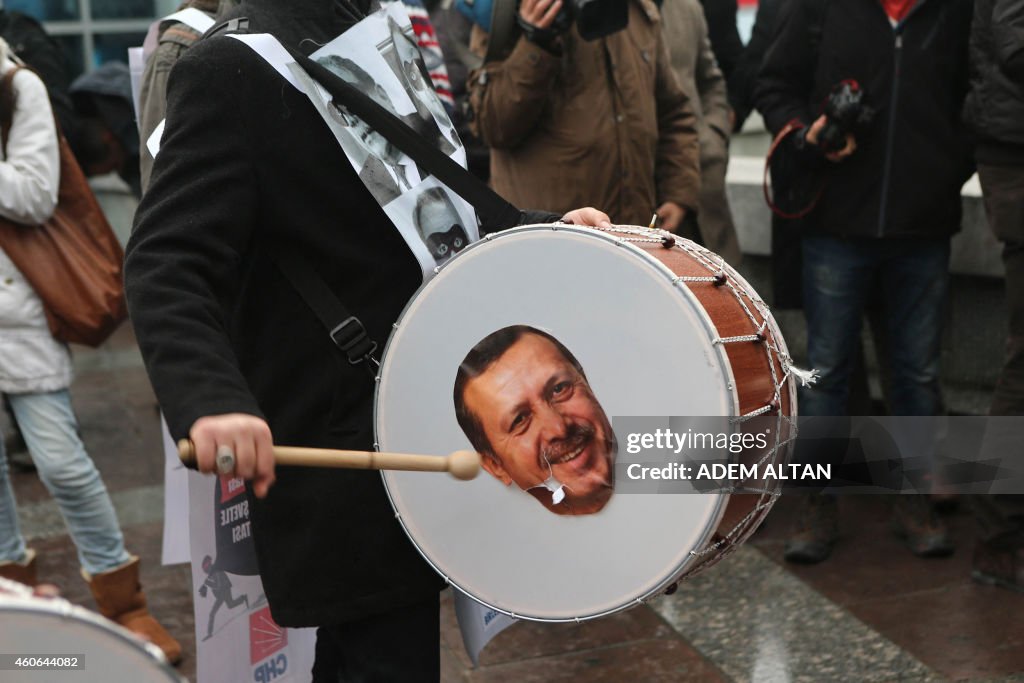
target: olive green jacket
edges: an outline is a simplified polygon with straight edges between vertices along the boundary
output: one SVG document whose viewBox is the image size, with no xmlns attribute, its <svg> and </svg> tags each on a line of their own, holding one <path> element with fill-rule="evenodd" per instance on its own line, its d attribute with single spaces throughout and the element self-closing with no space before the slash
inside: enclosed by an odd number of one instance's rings
<svg viewBox="0 0 1024 683">
<path fill-rule="evenodd" d="M 187 25 L 177 22 L 165 22 L 160 28 L 158 47 L 147 61 L 140 86 L 140 109 L 139 113 L 141 185 L 144 191 L 148 185 L 153 162 L 153 158 L 145 145 L 158 125 L 165 118 L 167 80 L 171 70 L 183 52 L 193 45 L 202 35 Z M 199 9 L 213 17 L 219 16 L 237 4 L 238 0 L 187 0 L 180 5 L 179 10 L 191 7 Z"/>
</svg>

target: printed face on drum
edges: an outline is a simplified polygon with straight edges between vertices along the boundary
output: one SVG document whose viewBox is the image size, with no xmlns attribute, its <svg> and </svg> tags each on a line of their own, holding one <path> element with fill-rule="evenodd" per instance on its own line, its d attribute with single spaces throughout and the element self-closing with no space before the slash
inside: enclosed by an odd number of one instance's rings
<svg viewBox="0 0 1024 683">
<path fill-rule="evenodd" d="M 612 495 L 616 443 L 610 422 L 594 394 L 578 361 L 560 342 L 544 332 L 525 326 L 512 326 L 493 333 L 476 345 L 461 364 L 454 388 L 457 419 L 473 445 L 483 456 L 483 469 L 507 485 L 513 483 L 536 498 L 553 513 L 569 515 L 592 514 L 602 510 Z"/>
</svg>

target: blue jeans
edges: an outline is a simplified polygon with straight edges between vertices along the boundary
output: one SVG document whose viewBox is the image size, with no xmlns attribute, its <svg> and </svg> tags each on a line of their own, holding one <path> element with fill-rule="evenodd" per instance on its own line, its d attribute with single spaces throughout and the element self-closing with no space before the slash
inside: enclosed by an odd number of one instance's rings
<svg viewBox="0 0 1024 683">
<path fill-rule="evenodd" d="M 841 416 L 846 412 L 851 366 L 860 348 L 860 334 L 867 295 L 875 283 L 881 288 L 883 335 L 886 341 L 885 357 L 878 359 L 888 370 L 889 414 L 896 416 L 928 416 L 940 414 L 943 408 L 939 383 L 941 333 L 949 281 L 948 266 L 950 252 L 949 239 L 846 240 L 824 236 L 805 236 L 803 240 L 803 294 L 807 325 L 809 365 L 818 371 L 821 379 L 812 387 L 800 390 L 799 414 L 811 416 Z"/>
<path fill-rule="evenodd" d="M 97 574 L 120 567 L 130 560 L 110 497 L 77 432 L 77 425 L 67 389 L 56 392 L 8 395 L 16 419 L 41 480 L 54 497 L 63 515 L 77 549 L 80 563 L 89 574 Z M 24 560 L 26 555 L 25 541 L 19 529 L 15 499 L 7 472 L 7 461 L 0 438 L 0 562 Z"/>
</svg>

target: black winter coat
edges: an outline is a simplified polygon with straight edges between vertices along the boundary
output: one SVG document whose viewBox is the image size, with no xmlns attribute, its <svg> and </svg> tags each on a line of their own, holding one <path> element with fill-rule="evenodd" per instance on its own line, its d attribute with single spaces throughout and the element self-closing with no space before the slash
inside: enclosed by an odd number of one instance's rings
<svg viewBox="0 0 1024 683">
<path fill-rule="evenodd" d="M 978 163 L 1024 165 L 1024 0 L 976 0 L 970 43 L 971 63 L 970 91 L 965 108 L 965 115 L 977 138 L 976 157 Z"/>
<path fill-rule="evenodd" d="M 420 267 L 400 235 L 371 196 L 311 103 L 249 48 L 227 35 L 200 41 L 180 59 L 169 79 L 167 124 L 149 188 L 140 205 L 126 257 L 126 280 L 131 316 L 152 382 L 174 438 L 185 437 L 196 418 L 238 411 L 266 418 L 276 443 L 361 450 L 373 449 L 373 384 L 364 367 L 351 365 L 273 261 L 274 250 L 290 250 L 305 260 L 383 349 L 392 325 L 421 282 Z M 250 497 L 258 563 L 274 619 L 285 626 L 329 625 L 402 607 L 435 595 L 443 583 L 418 554 L 395 519 L 379 475 L 373 472 L 277 467 L 277 481 L 264 501 Z M 294 45 L 303 34 L 321 44 L 345 27 L 331 31 L 330 19 L 315 16 L 327 3 L 306 0 L 280 4 L 282 13 L 300 14 L 303 5 L 313 8 L 281 38 Z M 252 33 L 272 27 L 273 1 L 245 3 L 237 14 L 250 16 Z"/>
<path fill-rule="evenodd" d="M 848 237 L 940 237 L 956 232 L 961 225 L 960 190 L 971 171 L 969 144 L 960 118 L 968 79 L 968 38 L 971 15 L 971 0 L 920 0 L 901 23 L 894 28 L 878 0 L 792 0 L 783 8 L 778 21 L 776 37 L 767 54 L 758 78 L 756 104 L 774 135 L 794 118 L 808 125 L 820 115 L 828 92 L 843 79 L 858 80 L 876 114 L 872 123 L 856 133 L 857 151 L 842 163 L 829 163 L 816 153 L 805 155 L 807 171 L 825 179 L 824 191 L 815 211 L 805 219 L 806 231 Z M 815 40 L 813 26 L 821 27 Z"/>
</svg>

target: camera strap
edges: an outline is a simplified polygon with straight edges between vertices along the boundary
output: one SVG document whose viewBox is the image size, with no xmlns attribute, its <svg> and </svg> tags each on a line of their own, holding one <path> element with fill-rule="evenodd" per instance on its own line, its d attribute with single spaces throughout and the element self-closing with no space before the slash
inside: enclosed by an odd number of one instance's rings
<svg viewBox="0 0 1024 683">
<path fill-rule="evenodd" d="M 768 206 L 774 214 L 784 219 L 793 220 L 802 218 L 809 214 L 816 207 L 824 189 L 824 181 L 821 182 L 810 203 L 805 207 L 794 212 L 787 212 L 778 207 L 774 200 L 772 183 L 770 181 L 770 172 L 772 159 L 776 152 L 789 136 L 799 132 L 807 127 L 803 122 L 795 118 L 789 121 L 775 137 L 766 156 L 763 180 L 763 193 Z"/>
</svg>

